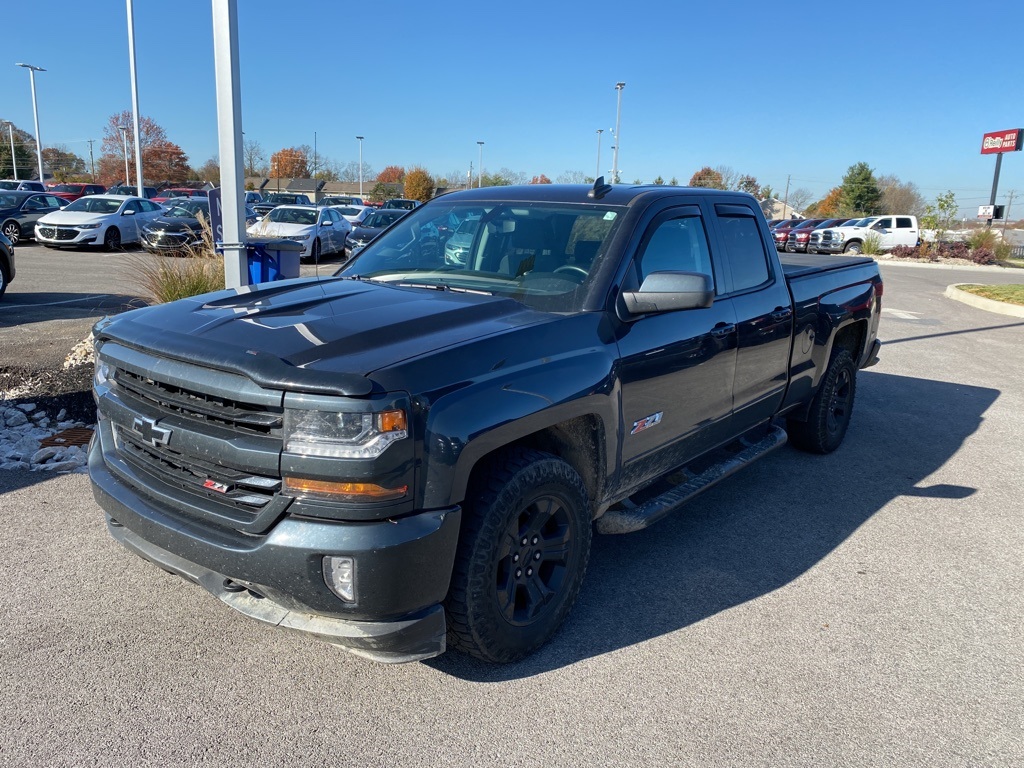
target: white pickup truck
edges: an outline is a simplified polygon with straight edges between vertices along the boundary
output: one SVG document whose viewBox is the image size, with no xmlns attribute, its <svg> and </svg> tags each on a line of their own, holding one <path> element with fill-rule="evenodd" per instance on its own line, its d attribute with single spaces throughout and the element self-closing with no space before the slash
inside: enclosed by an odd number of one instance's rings
<svg viewBox="0 0 1024 768">
<path fill-rule="evenodd" d="M 892 215 L 885 215 L 865 218 L 846 226 L 826 229 L 819 233 L 812 233 L 812 239 L 808 246 L 808 251 L 814 253 L 843 253 L 858 254 L 862 253 L 864 240 L 871 235 L 879 239 L 882 250 L 890 250 L 899 245 L 914 246 L 919 244 L 920 230 L 916 216 Z"/>
</svg>

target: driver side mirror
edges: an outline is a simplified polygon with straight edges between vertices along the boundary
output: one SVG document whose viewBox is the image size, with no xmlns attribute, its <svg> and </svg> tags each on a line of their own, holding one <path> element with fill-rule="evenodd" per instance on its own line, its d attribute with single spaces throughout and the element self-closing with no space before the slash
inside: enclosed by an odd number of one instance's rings
<svg viewBox="0 0 1024 768">
<path fill-rule="evenodd" d="M 711 307 L 714 299 L 714 288 L 711 276 L 700 273 L 690 272 L 662 271 L 648 275 L 638 291 L 625 291 L 622 295 L 626 309 L 632 315 Z"/>
<path fill-rule="evenodd" d="M 136 211 L 130 208 L 123 211 L 122 216 L 135 215 Z"/>
<path fill-rule="evenodd" d="M 321 222 L 322 227 L 323 226 L 333 226 L 333 222 L 331 220 L 328 220 Z"/>
</svg>

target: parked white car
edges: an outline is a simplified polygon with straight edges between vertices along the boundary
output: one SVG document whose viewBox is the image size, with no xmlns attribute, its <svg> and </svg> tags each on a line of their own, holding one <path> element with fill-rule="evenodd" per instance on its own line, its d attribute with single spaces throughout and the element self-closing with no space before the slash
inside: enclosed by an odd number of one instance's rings
<svg viewBox="0 0 1024 768">
<path fill-rule="evenodd" d="M 140 228 L 164 213 L 161 206 L 149 200 L 133 196 L 103 194 L 82 197 L 62 209 L 45 215 L 35 223 L 35 240 L 48 247 L 100 245 L 111 251 L 118 248 L 123 244 L 140 241 Z"/>
<path fill-rule="evenodd" d="M 337 212 L 351 224 L 353 228 L 357 226 L 372 212 L 377 209 L 372 207 L 363 205 L 335 205 L 329 207 Z"/>
<path fill-rule="evenodd" d="M 248 235 L 255 238 L 272 237 L 281 237 L 300 242 L 304 246 L 300 258 L 318 261 L 321 255 L 336 253 L 344 253 L 347 237 L 352 228 L 350 223 L 335 209 L 301 205 L 281 205 L 274 208 L 262 219 L 247 230 Z"/>
</svg>

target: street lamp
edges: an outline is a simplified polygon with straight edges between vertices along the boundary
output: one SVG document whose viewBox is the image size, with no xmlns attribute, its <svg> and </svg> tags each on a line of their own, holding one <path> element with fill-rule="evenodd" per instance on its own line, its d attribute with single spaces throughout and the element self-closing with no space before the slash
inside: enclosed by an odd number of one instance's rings
<svg viewBox="0 0 1024 768">
<path fill-rule="evenodd" d="M 40 183 L 44 183 L 43 168 L 43 163 L 41 151 L 41 139 L 39 129 L 38 115 L 34 74 L 37 71 L 47 71 L 43 68 L 24 63 L 17 63 L 16 66 L 28 69 L 30 73 L 30 78 L 33 106 L 34 121 L 35 127 L 37 151 L 38 170 Z"/>
<path fill-rule="evenodd" d="M 11 156 L 14 180 L 18 180 L 15 152 L 15 147 L 13 137 L 13 124 L 9 121 L 6 123 L 8 128 L 11 148 Z"/>
<path fill-rule="evenodd" d="M 137 193 L 139 197 L 144 197 L 142 160 L 141 155 L 141 138 L 140 134 L 141 126 L 140 120 L 134 36 L 133 0 L 126 0 L 126 4 L 128 35 L 130 66 L 130 78 L 132 94 L 133 122 L 137 185 Z M 126 186 L 129 182 L 126 177 Z"/>
<path fill-rule="evenodd" d="M 355 136 L 359 143 L 359 194 L 361 198 L 363 195 L 363 169 L 362 148 L 363 136 Z"/>
<path fill-rule="evenodd" d="M 600 176 L 601 154 L 601 149 L 602 135 L 605 129 L 597 129 L 596 133 L 598 137 L 597 152 L 597 161 L 595 177 L 595 181 Z"/>
<path fill-rule="evenodd" d="M 123 136 L 124 148 L 125 174 L 125 186 L 129 186 L 129 169 L 128 154 L 127 131 L 128 127 L 124 125 L 118 125 L 117 128 L 121 130 Z"/>
<path fill-rule="evenodd" d="M 620 140 L 621 96 L 626 83 L 621 81 L 616 83 L 615 88 L 617 92 L 617 110 L 615 130 L 615 141 L 612 173 L 613 171 L 612 183 L 618 183 L 619 178 L 618 159 Z"/>
<path fill-rule="evenodd" d="M 479 147 L 478 170 L 478 188 L 482 188 L 482 150 L 484 143 L 483 141 L 476 141 Z"/>
</svg>

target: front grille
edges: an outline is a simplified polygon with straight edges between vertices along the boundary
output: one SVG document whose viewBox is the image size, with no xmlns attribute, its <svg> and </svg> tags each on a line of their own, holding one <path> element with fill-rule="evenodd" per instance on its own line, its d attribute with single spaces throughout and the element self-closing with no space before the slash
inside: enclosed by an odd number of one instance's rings
<svg viewBox="0 0 1024 768">
<path fill-rule="evenodd" d="M 119 455 L 136 470 L 144 472 L 167 485 L 184 490 L 213 504 L 219 511 L 227 513 L 239 523 L 249 523 L 255 520 L 260 510 L 270 502 L 281 487 L 281 479 L 256 475 L 239 468 L 206 462 L 191 456 L 187 457 L 166 446 L 154 446 L 143 441 L 141 434 L 127 428 L 115 427 L 115 439 Z"/>
<path fill-rule="evenodd" d="M 247 433 L 281 437 L 283 425 L 283 409 L 273 409 L 263 406 L 216 396 L 154 380 L 119 367 L 115 371 L 114 381 L 123 394 L 156 408 L 165 413 L 182 417 L 194 422 L 221 426 Z"/>
<path fill-rule="evenodd" d="M 190 239 L 190 235 L 186 233 L 157 232 L 147 232 L 143 235 L 149 243 L 155 245 L 183 245 L 185 241 Z"/>
<path fill-rule="evenodd" d="M 39 227 L 39 233 L 44 237 L 50 239 L 62 240 L 66 241 L 75 239 L 78 235 L 78 231 L 73 229 L 65 229 L 46 226 L 47 227 Z"/>
</svg>

